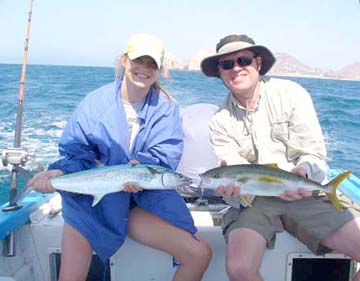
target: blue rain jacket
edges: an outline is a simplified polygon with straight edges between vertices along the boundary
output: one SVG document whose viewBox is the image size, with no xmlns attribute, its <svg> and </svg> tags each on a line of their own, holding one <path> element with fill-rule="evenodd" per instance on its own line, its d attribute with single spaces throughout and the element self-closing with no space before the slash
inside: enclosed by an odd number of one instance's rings
<svg viewBox="0 0 360 281">
<path fill-rule="evenodd" d="M 104 86 L 88 94 L 79 105 L 66 125 L 59 143 L 59 150 L 62 158 L 49 166 L 49 169 L 60 169 L 66 174 L 80 171 L 95 167 L 95 158 L 106 165 L 126 164 L 133 158 L 144 164 L 153 164 L 175 169 L 180 161 L 183 145 L 181 122 L 177 103 L 167 98 L 164 93 L 156 91 L 155 87 L 151 87 L 139 116 L 141 123 L 140 128 L 131 148 L 129 150 L 129 134 L 126 116 L 121 98 L 120 89 L 121 82 L 117 81 Z M 125 192 L 119 192 L 106 195 L 95 207 L 91 207 L 92 196 L 62 192 L 63 216 L 65 221 L 82 233 L 89 241 L 92 247 L 102 260 L 107 260 L 122 244 L 127 234 L 127 223 L 130 206 L 130 197 L 143 208 L 149 210 L 176 225 L 194 234 L 196 229 L 184 202 L 175 190 L 155 192 L 144 191 L 133 194 Z M 159 200 L 166 203 L 158 204 Z"/>
</svg>

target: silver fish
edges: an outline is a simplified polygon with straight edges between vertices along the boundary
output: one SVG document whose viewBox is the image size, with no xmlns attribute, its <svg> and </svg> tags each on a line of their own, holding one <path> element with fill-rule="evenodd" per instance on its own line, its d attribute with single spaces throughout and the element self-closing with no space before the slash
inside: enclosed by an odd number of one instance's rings
<svg viewBox="0 0 360 281">
<path fill-rule="evenodd" d="M 145 189 L 176 189 L 191 184 L 191 179 L 188 178 L 181 174 L 160 166 L 150 165 L 140 165 L 126 165 L 106 166 L 87 170 L 58 177 L 54 177 L 50 179 L 52 186 L 57 190 L 92 195 L 94 198 L 92 206 L 94 206 L 107 194 L 122 191 L 125 183 L 133 183 L 138 185 Z"/>
<path fill-rule="evenodd" d="M 240 186 L 240 195 L 273 196 L 278 196 L 289 190 L 296 191 L 300 188 L 304 188 L 315 191 L 316 190 L 325 192 L 331 202 L 339 211 L 344 210 L 336 195 L 336 191 L 339 184 L 351 174 L 351 171 L 347 171 L 339 175 L 334 179 L 324 186 L 314 181 L 274 167 L 273 165 L 245 164 L 243 165 L 232 165 L 211 169 L 201 174 L 200 173 L 201 181 L 199 187 L 204 195 L 205 194 L 213 193 L 219 185 L 235 184 Z"/>
</svg>

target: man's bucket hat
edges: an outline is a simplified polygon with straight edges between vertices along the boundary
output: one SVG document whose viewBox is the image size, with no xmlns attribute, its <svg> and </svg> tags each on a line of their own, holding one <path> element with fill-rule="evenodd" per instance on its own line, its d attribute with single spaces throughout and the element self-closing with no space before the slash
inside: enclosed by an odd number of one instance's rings
<svg viewBox="0 0 360 281">
<path fill-rule="evenodd" d="M 228 35 L 220 40 L 220 41 L 216 46 L 216 55 L 210 56 L 203 59 L 201 63 L 201 69 L 206 76 L 213 77 L 220 77 L 218 66 L 218 61 L 220 57 L 229 54 L 245 50 L 249 50 L 255 53 L 255 56 L 258 56 L 262 58 L 262 63 L 261 68 L 259 72 L 260 75 L 264 75 L 268 72 L 275 62 L 276 59 L 269 49 L 265 47 L 260 45 L 256 45 L 254 40 L 246 35 Z"/>
</svg>

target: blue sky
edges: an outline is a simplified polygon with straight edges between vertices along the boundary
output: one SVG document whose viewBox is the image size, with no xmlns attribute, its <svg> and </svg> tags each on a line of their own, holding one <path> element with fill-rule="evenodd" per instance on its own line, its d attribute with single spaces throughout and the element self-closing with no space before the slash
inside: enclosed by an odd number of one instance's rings
<svg viewBox="0 0 360 281">
<path fill-rule="evenodd" d="M 286 52 L 308 65 L 335 70 L 355 62 L 360 62 L 360 0 L 226 0 L 222 1 L 208 0 L 116 0 L 34 0 L 28 62 L 34 64 L 84 65 L 112 66 L 115 58 L 122 51 L 129 36 L 134 33 L 145 32 L 156 35 L 164 41 L 167 51 L 172 52 L 181 59 L 188 59 L 200 49 L 213 49 L 221 37 L 235 33 L 239 34 L 244 33 L 254 38 L 257 43 L 265 45 L 275 52 Z M 22 63 L 29 0 L 0 0 L 0 63 Z"/>
</svg>

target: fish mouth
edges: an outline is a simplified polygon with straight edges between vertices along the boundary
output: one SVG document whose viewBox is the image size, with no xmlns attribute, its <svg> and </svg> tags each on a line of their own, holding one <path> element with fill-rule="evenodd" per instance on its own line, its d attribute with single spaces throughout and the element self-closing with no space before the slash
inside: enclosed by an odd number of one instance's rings
<svg viewBox="0 0 360 281">
<path fill-rule="evenodd" d="M 203 189 L 210 183 L 210 179 L 203 174 L 199 174 L 200 178 L 200 182 L 198 187 L 202 189 Z"/>
<path fill-rule="evenodd" d="M 173 174 L 167 175 L 168 174 L 163 174 L 161 178 L 161 182 L 162 186 L 168 189 L 177 189 L 185 186 L 189 186 L 193 184 L 193 183 L 192 179 L 184 175 L 180 174 L 175 175 L 175 178 Z"/>
<path fill-rule="evenodd" d="M 193 180 L 191 178 L 184 176 L 180 179 L 180 186 L 189 186 L 193 184 Z"/>
</svg>

